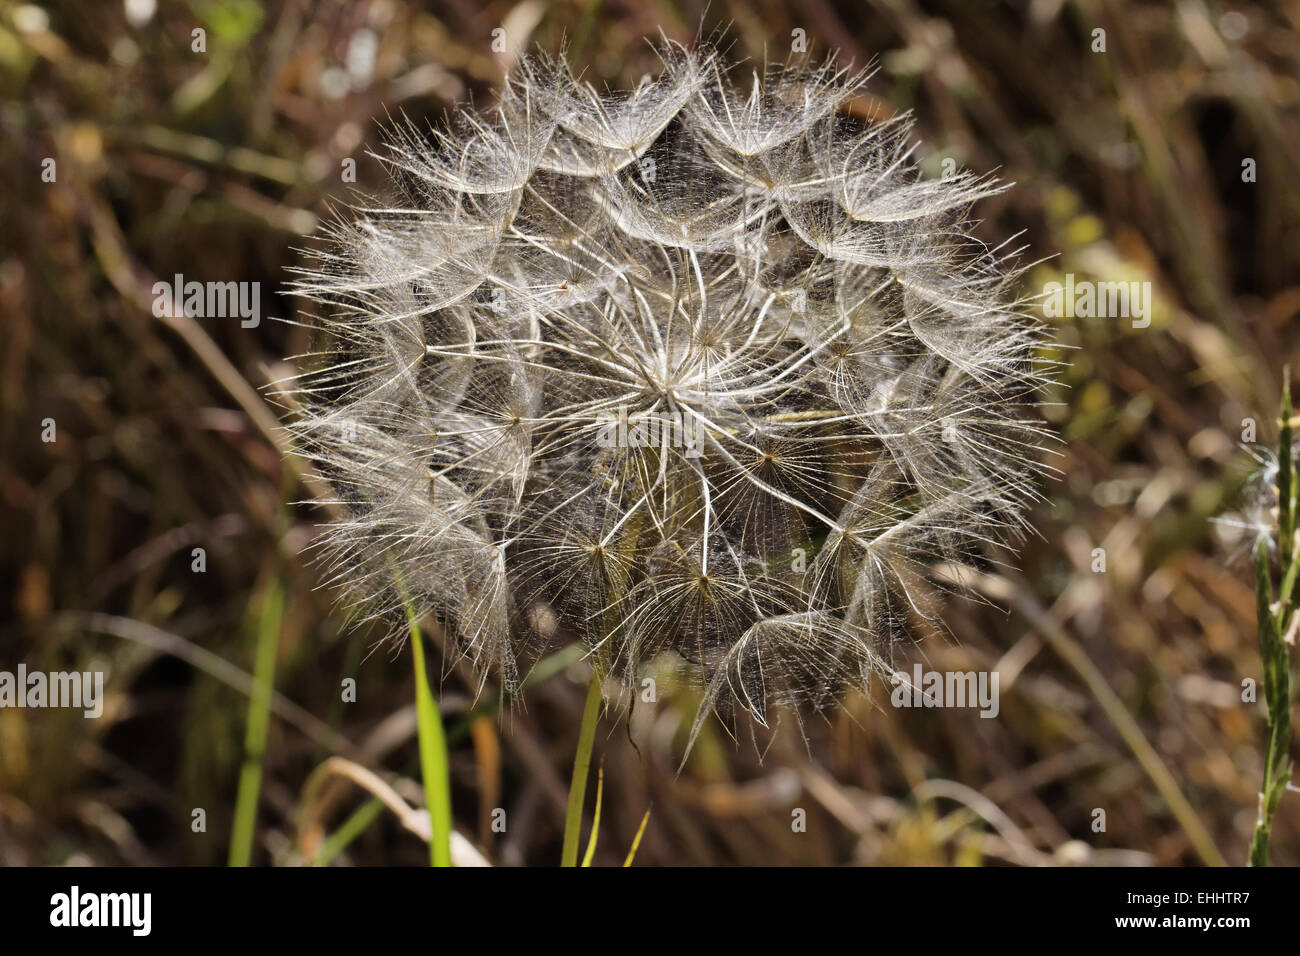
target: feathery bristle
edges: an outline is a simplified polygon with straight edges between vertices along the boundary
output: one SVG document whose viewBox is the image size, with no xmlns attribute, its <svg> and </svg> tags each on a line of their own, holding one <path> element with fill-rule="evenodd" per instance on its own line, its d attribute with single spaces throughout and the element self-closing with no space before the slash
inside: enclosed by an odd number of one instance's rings
<svg viewBox="0 0 1300 956">
<path fill-rule="evenodd" d="M 465 115 L 429 138 L 401 127 L 384 156 L 404 199 L 363 209 L 329 230 L 330 248 L 298 284 L 299 293 L 323 304 L 322 348 L 292 387 L 303 415 L 292 428 L 338 492 L 345 515 L 326 536 L 333 577 L 362 609 L 377 617 L 406 601 L 443 619 L 460 654 L 510 686 L 545 640 L 583 640 L 604 665 L 631 681 L 650 662 L 672 654 L 706 689 L 704 708 L 740 706 L 765 723 L 772 707 L 832 706 L 846 689 L 889 669 L 889 643 L 911 618 L 930 615 L 923 581 L 930 565 L 983 560 L 987 545 L 1019 535 L 1042 468 L 1038 446 L 1048 439 L 1032 410 L 1046 371 L 1034 358 L 1041 332 L 1009 290 L 1017 270 L 970 236 L 969 205 L 1004 187 L 966 173 L 927 181 L 912 164 L 906 118 L 868 123 L 839 111 L 866 79 L 836 69 L 778 66 L 747 75 L 726 69 L 717 55 L 668 46 L 662 74 L 619 96 L 574 79 L 562 60 L 527 60 L 492 115 Z"/>
</svg>

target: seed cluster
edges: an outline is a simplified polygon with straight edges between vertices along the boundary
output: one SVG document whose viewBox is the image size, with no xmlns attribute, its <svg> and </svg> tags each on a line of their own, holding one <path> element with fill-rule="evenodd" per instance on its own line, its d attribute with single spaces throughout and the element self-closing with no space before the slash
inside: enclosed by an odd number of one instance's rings
<svg viewBox="0 0 1300 956">
<path fill-rule="evenodd" d="M 1043 432 L 1032 411 L 1046 369 L 1034 357 L 1041 332 L 1008 289 L 1016 274 L 1007 257 L 970 236 L 969 206 L 1002 186 L 967 174 L 924 179 L 912 162 L 908 119 L 864 120 L 845 107 L 862 100 L 863 75 L 784 64 L 751 73 L 725 67 L 716 54 L 666 46 L 662 74 L 623 94 L 600 93 L 553 59 L 527 60 L 490 113 L 466 113 L 425 137 L 406 124 L 392 135 L 385 156 L 401 200 L 359 208 L 330 227 L 328 248 L 302 276 L 297 291 L 320 303 L 319 342 L 294 387 L 299 443 L 337 490 L 344 515 L 324 536 L 333 574 L 364 614 L 386 615 L 404 603 L 443 620 L 455 648 L 478 670 L 512 685 L 546 643 L 583 641 L 599 666 L 632 682 L 650 663 L 672 665 L 707 689 L 701 715 L 739 705 L 764 724 L 775 707 L 827 707 L 889 666 L 889 646 L 932 612 L 930 567 L 987 560 L 988 545 L 1017 538 L 1039 474 Z"/>
</svg>

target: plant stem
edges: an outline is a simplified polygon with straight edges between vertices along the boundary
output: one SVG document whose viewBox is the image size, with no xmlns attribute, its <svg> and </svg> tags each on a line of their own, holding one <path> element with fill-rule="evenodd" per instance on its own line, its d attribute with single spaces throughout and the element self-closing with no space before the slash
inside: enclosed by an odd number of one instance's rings
<svg viewBox="0 0 1300 956">
<path fill-rule="evenodd" d="M 1256 576 L 1258 630 L 1268 721 L 1264 776 L 1259 797 L 1258 817 L 1249 852 L 1249 865 L 1267 867 L 1272 822 L 1281 799 L 1288 787 L 1291 774 L 1290 750 L 1291 738 L 1290 706 L 1292 698 L 1289 651 L 1284 637 L 1289 631 L 1295 608 L 1294 596 L 1300 559 L 1296 551 L 1296 476 L 1292 467 L 1292 440 L 1289 368 L 1284 370 L 1278 457 L 1278 548 L 1281 571 L 1277 608 L 1274 612 L 1269 559 L 1269 542 L 1265 536 L 1258 541 Z"/>
<path fill-rule="evenodd" d="M 415 675 L 418 740 L 422 778 L 426 801 L 430 816 L 430 863 L 436 867 L 448 867 L 452 866 L 450 842 L 452 824 L 449 767 L 445 736 L 437 703 L 429 684 L 425 661 L 422 633 L 409 602 L 405 607 L 411 638 Z"/>
<path fill-rule="evenodd" d="M 597 786 L 592 829 L 590 834 L 586 851 L 581 864 L 583 868 L 591 867 L 598 839 L 601 816 L 603 789 L 603 761 L 598 770 Z"/>
<path fill-rule="evenodd" d="M 588 686 L 571 780 L 561 858 L 561 867 L 575 867 L 578 861 L 578 850 L 587 783 L 600 707 L 603 697 L 603 677 L 613 656 L 612 647 L 621 628 L 620 609 L 627 582 L 627 574 L 637 547 L 643 521 L 639 514 L 635 514 L 628 522 L 622 533 L 614 564 L 605 567 L 609 587 L 602 624 L 602 637 L 593 656 L 591 679 Z"/>
<path fill-rule="evenodd" d="M 1259 802 L 1259 817 L 1250 848 L 1250 866 L 1267 866 L 1272 821 L 1290 778 L 1290 712 L 1291 694 L 1288 653 L 1278 630 L 1279 623 L 1270 611 L 1271 593 L 1268 578 L 1268 554 L 1266 541 L 1261 541 L 1258 550 L 1257 598 L 1259 606 L 1259 638 L 1264 669 L 1264 685 L 1268 714 L 1268 738 L 1263 782 Z"/>
<path fill-rule="evenodd" d="M 601 677 L 599 669 L 595 669 L 589 682 L 571 780 L 562 851 L 561 867 L 576 867 L 586 790 L 597 722 L 602 698 Z"/>
<path fill-rule="evenodd" d="M 630 848 L 623 865 L 626 868 L 632 866 L 643 836 L 651 815 L 651 809 L 648 807 L 637 830 Z"/>
<path fill-rule="evenodd" d="M 272 577 L 263 592 L 259 619 L 252 690 L 248 704 L 243 762 L 239 778 L 228 864 L 233 867 L 245 867 L 250 864 L 255 832 L 262 771 L 262 761 L 267 740 L 279 634 L 284 600 L 283 591 L 278 580 Z"/>
<path fill-rule="evenodd" d="M 382 814 L 385 805 L 377 798 L 371 798 L 350 815 L 336 831 L 328 836 L 316 853 L 311 863 L 314 868 L 326 866 L 345 849 L 359 835 Z"/>
</svg>

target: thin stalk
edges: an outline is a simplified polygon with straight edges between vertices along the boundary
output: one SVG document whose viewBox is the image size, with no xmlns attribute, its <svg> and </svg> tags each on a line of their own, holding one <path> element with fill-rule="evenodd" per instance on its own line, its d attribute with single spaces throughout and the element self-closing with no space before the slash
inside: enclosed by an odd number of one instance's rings
<svg viewBox="0 0 1300 956">
<path fill-rule="evenodd" d="M 1257 549 L 1257 596 L 1260 646 L 1264 672 L 1264 687 L 1268 713 L 1268 736 L 1263 783 L 1259 798 L 1259 815 L 1251 844 L 1249 862 L 1251 866 L 1267 866 L 1273 817 L 1290 778 L 1289 750 L 1290 746 L 1290 682 L 1288 654 L 1271 609 L 1272 598 L 1269 572 L 1267 540 L 1261 540 Z"/>
<path fill-rule="evenodd" d="M 406 612 L 410 632 L 415 675 L 418 740 L 423 787 L 430 816 L 430 863 L 436 867 L 448 867 L 452 865 L 450 842 L 452 823 L 449 766 L 445 737 L 437 703 L 429 684 L 425 661 L 422 633 L 413 611 L 408 602 Z"/>
<path fill-rule="evenodd" d="M 638 512 L 628 522 L 622 533 L 618 551 L 624 565 L 614 570 L 610 578 L 610 590 L 604 614 L 602 639 L 599 645 L 601 649 L 594 657 L 592 675 L 588 686 L 571 780 L 561 858 L 561 867 L 575 867 L 578 861 L 578 851 L 587 783 L 597 722 L 603 695 L 602 691 L 603 677 L 609 662 L 613 657 L 612 643 L 621 626 L 619 611 L 624 590 L 626 569 L 631 563 L 641 532 L 642 518 Z"/>
<path fill-rule="evenodd" d="M 245 867 L 250 864 L 254 839 L 262 773 L 262 763 L 268 733 L 281 619 L 285 594 L 277 578 L 271 578 L 263 592 L 258 627 L 253 683 L 247 713 L 243 763 L 240 772 L 228 862 L 231 867 Z"/>
<path fill-rule="evenodd" d="M 1267 867 L 1272 823 L 1281 799 L 1288 788 L 1292 770 L 1290 758 L 1292 693 L 1289 650 L 1284 637 L 1289 631 L 1294 613 L 1297 572 L 1300 562 L 1296 546 L 1297 477 L 1292 466 L 1292 432 L 1289 369 L 1284 371 L 1280 416 L 1281 422 L 1278 451 L 1278 549 L 1280 565 L 1280 588 L 1274 610 L 1267 537 L 1262 537 L 1257 544 L 1256 584 L 1258 633 L 1268 720 L 1264 775 L 1258 803 L 1258 817 L 1249 852 L 1249 865 Z"/>
<path fill-rule="evenodd" d="M 335 858 L 355 839 L 371 825 L 383 813 L 384 804 L 378 798 L 371 798 L 350 815 L 338 829 L 328 836 L 315 855 L 311 865 L 315 867 L 327 866 Z"/>
<path fill-rule="evenodd" d="M 599 669 L 593 668 L 593 674 L 589 682 L 571 780 L 565 826 L 561 862 L 562 867 L 575 867 L 577 863 L 579 842 L 587 784 L 602 695 L 602 682 Z"/>
<path fill-rule="evenodd" d="M 651 814 L 651 809 L 648 808 L 641 821 L 623 865 L 626 868 L 632 866 Z"/>
<path fill-rule="evenodd" d="M 594 857 L 595 850 L 597 845 L 601 817 L 603 790 L 603 760 L 602 766 L 598 768 L 597 788 L 592 827 L 587 847 L 581 865 L 585 868 L 591 867 Z"/>
</svg>

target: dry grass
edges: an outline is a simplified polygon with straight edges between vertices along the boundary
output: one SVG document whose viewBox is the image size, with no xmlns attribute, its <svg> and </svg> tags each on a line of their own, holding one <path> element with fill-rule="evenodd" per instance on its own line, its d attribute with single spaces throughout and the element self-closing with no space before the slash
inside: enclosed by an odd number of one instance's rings
<svg viewBox="0 0 1300 956">
<path fill-rule="evenodd" d="M 0 863 L 217 863 L 226 857 L 260 598 L 277 577 L 286 595 L 255 861 L 288 863 L 314 851 L 365 797 L 331 782 L 306 820 L 296 813 L 311 771 L 335 754 L 388 780 L 398 801 L 419 804 L 411 671 L 342 623 L 302 553 L 323 513 L 282 503 L 314 494 L 284 467 L 265 387 L 305 337 L 287 323 L 154 319 L 151 286 L 157 277 L 261 281 L 266 315 L 291 316 L 292 301 L 275 296 L 317 216 L 348 195 L 339 164 L 355 156 L 360 186 L 380 182 L 378 165 L 363 154 L 386 110 L 435 121 L 454 99 L 489 97 L 511 55 L 490 52 L 493 27 L 553 49 L 564 36 L 595 79 L 624 84 L 655 68 L 645 35 L 690 39 L 694 24 L 732 22 L 733 56 L 786 55 L 792 29 L 806 30 L 813 56 L 835 46 L 856 63 L 880 55 L 871 111 L 916 110 L 934 174 L 947 158 L 1020 184 L 982 206 L 984 237 L 998 242 L 1021 231 L 1038 265 L 1031 286 L 1068 273 L 1103 281 L 1150 280 L 1156 303 L 1149 329 L 1110 319 L 1063 320 L 1056 333 L 1072 364 L 1046 412 L 1067 439 L 1018 578 L 988 582 L 992 605 L 955 604 L 947 614 L 955 641 L 936 636 L 922 646 L 930 668 L 1001 670 L 1001 715 L 984 721 L 968 710 L 894 710 L 883 691 L 827 723 L 782 727 L 763 753 L 712 728 L 679 778 L 674 773 L 695 701 L 679 692 L 598 733 L 605 787 L 597 864 L 620 864 L 649 804 L 655 806 L 637 863 L 1186 863 L 1245 860 L 1262 768 L 1265 708 L 1240 703 L 1242 678 L 1260 678 L 1249 562 L 1231 563 L 1207 519 L 1225 508 L 1246 473 L 1240 423 L 1252 417 L 1268 442 L 1284 362 L 1300 359 L 1300 4 L 1059 2 L 719 2 L 681 6 L 651 3 L 285 2 L 166 3 L 148 25 L 129 28 L 118 4 L 52 3 L 46 31 L 28 9 L 0 3 L 0 173 L 6 186 L 0 253 L 0 565 L 8 607 L 0 637 L 0 669 L 106 666 L 108 703 L 99 721 L 61 710 L 0 709 Z M 527 688 L 522 709 L 474 711 L 466 677 L 452 668 L 439 693 L 450 735 L 456 825 L 496 863 L 555 863 L 583 697 L 584 665 L 569 663 Z M 355 863 L 423 863 L 428 853 L 396 814 L 377 813 L 338 859 Z M 1275 863 L 1300 863 L 1300 798 L 1284 800 L 1273 835 Z M 348 93 L 341 68 L 367 26 L 379 39 L 372 77 Z M 207 26 L 208 53 L 190 52 L 190 29 Z M 190 572 L 192 548 L 207 549 L 207 573 Z M 57 158 L 57 183 L 40 181 L 43 158 Z M 357 702 L 340 701 L 340 681 L 355 677 Z M 506 833 L 491 831 L 493 807 L 507 809 Z M 1106 29 L 1107 53 L 1090 51 L 1095 27 Z M 58 441 L 41 443 L 44 418 L 57 421 Z M 192 809 L 206 809 L 207 832 L 192 832 Z M 1257 160 L 1257 182 L 1241 181 L 1245 157 Z M 793 809 L 806 810 L 807 832 L 791 831 Z M 1106 549 L 1107 572 L 1091 572 L 1096 547 Z"/>
</svg>

